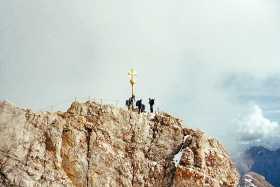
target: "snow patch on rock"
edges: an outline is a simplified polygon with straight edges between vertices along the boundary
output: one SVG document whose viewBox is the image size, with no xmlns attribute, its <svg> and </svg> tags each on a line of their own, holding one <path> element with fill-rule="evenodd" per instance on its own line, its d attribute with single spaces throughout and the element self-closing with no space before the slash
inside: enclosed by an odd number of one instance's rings
<svg viewBox="0 0 280 187">
<path fill-rule="evenodd" d="M 175 163 L 175 167 L 179 167 L 178 166 L 181 160 L 182 155 L 184 150 L 183 145 L 184 145 L 186 140 L 189 136 L 189 135 L 185 136 L 184 137 L 181 148 L 180 149 L 178 153 L 174 155 L 173 162 Z"/>
</svg>

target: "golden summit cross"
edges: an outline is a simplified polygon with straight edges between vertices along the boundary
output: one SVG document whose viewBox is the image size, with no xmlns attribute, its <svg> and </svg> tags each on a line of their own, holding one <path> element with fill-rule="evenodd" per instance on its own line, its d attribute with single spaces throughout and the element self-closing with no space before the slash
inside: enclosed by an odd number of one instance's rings
<svg viewBox="0 0 280 187">
<path fill-rule="evenodd" d="M 136 74 L 136 71 L 132 68 L 128 73 L 128 74 L 130 77 L 130 83 L 131 85 L 132 97 L 136 96 L 135 95 L 135 86 L 136 82 L 135 78 Z"/>
</svg>

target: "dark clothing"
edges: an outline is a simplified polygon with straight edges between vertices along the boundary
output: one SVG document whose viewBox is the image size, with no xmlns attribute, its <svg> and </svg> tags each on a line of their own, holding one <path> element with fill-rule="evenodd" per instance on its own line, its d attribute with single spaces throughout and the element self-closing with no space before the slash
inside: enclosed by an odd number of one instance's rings
<svg viewBox="0 0 280 187">
<path fill-rule="evenodd" d="M 150 106 L 150 112 L 153 113 L 153 106 Z"/>
<path fill-rule="evenodd" d="M 131 97 L 127 100 L 126 99 L 126 103 L 125 101 L 127 108 L 128 106 L 128 110 L 132 109 L 133 110 L 134 109 L 134 105 L 135 97 L 133 96 Z"/>
<path fill-rule="evenodd" d="M 126 100 L 125 103 L 128 108 L 129 109 L 130 109 L 130 105 L 129 100 Z"/>
<path fill-rule="evenodd" d="M 153 113 L 154 109 L 153 111 L 153 106 L 155 102 L 155 99 L 153 99 L 149 98 L 150 112 Z"/>
<path fill-rule="evenodd" d="M 139 114 L 145 112 L 145 106 L 146 105 L 142 104 L 142 100 L 141 99 L 136 102 L 136 106 L 138 107 L 138 112 Z"/>
<path fill-rule="evenodd" d="M 145 105 L 143 103 L 141 106 L 141 111 L 142 113 L 145 112 Z"/>
<path fill-rule="evenodd" d="M 135 96 L 131 96 L 133 97 L 130 97 L 130 99 L 132 110 L 134 109 Z"/>
<path fill-rule="evenodd" d="M 138 113 L 140 114 L 142 110 L 141 111 L 142 105 L 142 100 L 138 100 L 136 101 L 136 105 L 138 108 Z"/>
<path fill-rule="evenodd" d="M 142 103 L 142 100 L 137 100 L 136 103 L 136 105 L 138 108 L 141 107 Z"/>
</svg>

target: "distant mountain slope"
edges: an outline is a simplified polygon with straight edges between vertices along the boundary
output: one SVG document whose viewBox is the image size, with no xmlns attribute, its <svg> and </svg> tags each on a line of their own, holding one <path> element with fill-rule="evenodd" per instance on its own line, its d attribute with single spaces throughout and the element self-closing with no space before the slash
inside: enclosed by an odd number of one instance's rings
<svg viewBox="0 0 280 187">
<path fill-rule="evenodd" d="M 253 171 L 262 175 L 266 178 L 266 180 L 276 187 L 280 187 L 280 149 L 273 151 L 270 150 L 260 146 L 256 147 L 252 147 L 245 152 L 245 154 L 244 159 L 250 171 Z"/>
<path fill-rule="evenodd" d="M 267 182 L 264 177 L 254 172 L 250 172 L 246 173 L 243 177 L 242 175 L 241 181 L 240 187 L 273 187 L 270 183 Z"/>
</svg>

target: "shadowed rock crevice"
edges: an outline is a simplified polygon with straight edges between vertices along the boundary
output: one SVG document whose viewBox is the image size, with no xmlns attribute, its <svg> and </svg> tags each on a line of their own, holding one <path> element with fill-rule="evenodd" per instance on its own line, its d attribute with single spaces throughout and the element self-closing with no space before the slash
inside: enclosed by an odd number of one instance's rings
<svg viewBox="0 0 280 187">
<path fill-rule="evenodd" d="M 87 150 L 87 169 L 86 178 L 87 182 L 86 180 L 86 185 L 87 187 L 91 185 L 89 183 L 89 179 L 90 163 L 91 152 L 90 151 L 91 147 L 90 145 L 91 141 L 92 129 L 86 127 L 86 131 L 87 135 L 86 133 Z"/>
</svg>

